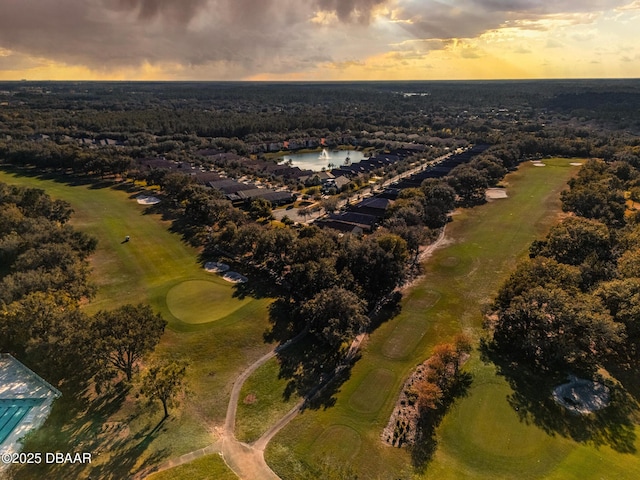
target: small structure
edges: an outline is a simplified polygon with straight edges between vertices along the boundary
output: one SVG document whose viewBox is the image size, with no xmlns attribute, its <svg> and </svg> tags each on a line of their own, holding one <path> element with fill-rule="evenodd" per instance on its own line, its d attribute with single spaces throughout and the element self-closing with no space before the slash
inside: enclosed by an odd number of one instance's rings
<svg viewBox="0 0 640 480">
<path fill-rule="evenodd" d="M 395 202 L 387 198 L 375 197 L 370 197 L 350 207 L 351 210 L 357 213 L 371 215 L 378 218 L 384 217 L 388 208 Z"/>
<path fill-rule="evenodd" d="M 47 382 L 9 354 L 0 354 L 0 454 L 11 454 L 19 452 L 22 447 L 20 441 L 25 435 L 41 426 L 49 415 L 53 401 L 61 396 L 61 392 Z M 0 462 L 0 472 L 9 465 L 4 462 Z"/>
</svg>

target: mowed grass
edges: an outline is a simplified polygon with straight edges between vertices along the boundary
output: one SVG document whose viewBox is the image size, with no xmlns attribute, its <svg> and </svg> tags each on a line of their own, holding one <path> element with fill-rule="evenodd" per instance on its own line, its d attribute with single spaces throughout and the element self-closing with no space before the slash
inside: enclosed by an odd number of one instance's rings
<svg viewBox="0 0 640 480">
<path fill-rule="evenodd" d="M 235 287 L 214 274 L 206 273 L 198 262 L 198 251 L 184 243 L 179 235 L 169 232 L 170 224 L 135 201 L 136 190 L 71 184 L 69 179 L 36 177 L 19 170 L 0 171 L 0 182 L 44 189 L 53 197 L 69 201 L 75 211 L 71 222 L 73 226 L 98 238 L 98 248 L 91 260 L 93 281 L 98 285 L 97 297 L 84 307 L 89 315 L 101 309 L 110 309 L 125 303 L 148 302 L 170 322 L 156 354 L 188 360 L 189 364 L 187 380 L 190 393 L 181 400 L 181 408 L 171 410 L 171 417 L 157 428 L 163 414 L 158 404 L 149 406 L 135 396 L 135 386 L 127 395 L 107 396 L 104 403 L 85 403 L 66 396 L 57 401 L 47 423 L 30 438 L 24 451 L 76 451 L 79 445 L 94 453 L 92 465 L 75 467 L 47 465 L 28 467 L 17 473 L 18 478 L 128 478 L 132 473 L 213 443 L 217 438 L 215 430 L 224 420 L 228 398 L 234 380 L 246 367 L 271 348 L 261 337 L 268 326 L 268 298 L 234 298 Z M 200 295 L 192 295 L 189 288 L 195 286 Z M 122 243 L 126 234 L 132 238 L 128 243 Z M 167 294 L 174 293 L 168 305 Z M 189 296 L 187 303 L 179 293 Z"/>
<path fill-rule="evenodd" d="M 426 265 L 424 279 L 407 293 L 398 316 L 380 327 L 371 335 L 361 359 L 354 367 L 350 379 L 341 387 L 335 406 L 326 410 L 306 411 L 279 433 L 267 448 L 266 457 L 273 469 L 285 480 L 292 480 L 300 476 L 300 472 L 318 466 L 317 451 L 331 452 L 330 440 L 324 442 L 321 438 L 337 426 L 348 427 L 359 434 L 358 451 L 346 461 L 341 455 L 334 460 L 351 465 L 361 477 L 369 479 L 406 478 L 458 479 L 537 478 L 640 478 L 640 461 L 637 455 L 621 454 L 603 446 L 599 449 L 564 438 L 550 436 L 535 426 L 522 423 L 507 401 L 510 388 L 504 380 L 496 375 L 493 366 L 480 363 L 476 352 L 466 367 L 475 377 L 467 396 L 456 403 L 444 420 L 438 432 L 439 443 L 437 452 L 424 473 L 418 474 L 411 465 L 408 451 L 385 446 L 380 438 L 404 381 L 418 363 L 427 358 L 435 345 L 452 339 L 455 334 L 465 331 L 477 339 L 481 330 L 482 319 L 481 310 L 495 294 L 499 286 L 526 253 L 530 242 L 545 233 L 561 213 L 559 195 L 578 168 L 570 166 L 567 159 L 548 159 L 544 168 L 534 168 L 528 162 L 505 178 L 509 198 L 496 200 L 476 208 L 459 212 L 446 229 L 450 244 L 436 251 Z M 382 378 L 380 389 L 372 388 L 370 379 Z M 392 383 L 383 372 L 392 372 L 395 376 Z M 592 468 L 593 458 L 599 458 L 598 468 Z"/>
<path fill-rule="evenodd" d="M 247 296 L 243 299 L 229 298 L 229 291 L 219 287 L 209 280 L 189 280 L 177 284 L 168 291 L 166 299 L 168 309 L 174 316 L 183 322 L 191 324 L 198 324 L 211 322 L 226 317 L 251 301 Z"/>
<path fill-rule="evenodd" d="M 254 372 L 247 380 L 242 387 L 237 408 L 235 430 L 235 435 L 238 440 L 249 443 L 258 439 L 266 430 L 295 406 L 300 398 L 294 394 L 285 400 L 284 394 L 287 383 L 286 379 L 279 378 L 279 365 L 276 358 L 272 358 Z"/>
<path fill-rule="evenodd" d="M 226 465 L 221 457 L 214 453 L 195 460 L 187 464 L 175 467 L 162 472 L 159 472 L 148 477 L 148 480 L 173 480 L 177 478 L 184 480 L 238 480 L 238 478 Z"/>
</svg>

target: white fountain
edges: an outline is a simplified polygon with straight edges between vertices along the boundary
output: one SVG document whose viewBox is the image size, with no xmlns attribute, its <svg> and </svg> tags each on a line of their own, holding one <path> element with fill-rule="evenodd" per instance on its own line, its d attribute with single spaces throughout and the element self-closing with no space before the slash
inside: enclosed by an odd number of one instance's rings
<svg viewBox="0 0 640 480">
<path fill-rule="evenodd" d="M 323 149 L 321 153 L 318 158 L 321 160 L 328 160 L 331 158 L 327 150 L 328 149 Z"/>
</svg>

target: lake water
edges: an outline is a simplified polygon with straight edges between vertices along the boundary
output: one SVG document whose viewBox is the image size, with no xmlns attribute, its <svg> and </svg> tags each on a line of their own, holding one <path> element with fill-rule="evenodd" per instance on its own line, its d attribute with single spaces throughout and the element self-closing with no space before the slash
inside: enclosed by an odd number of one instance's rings
<svg viewBox="0 0 640 480">
<path fill-rule="evenodd" d="M 354 150 L 331 150 L 325 149 L 321 152 L 317 152 L 300 154 L 292 154 L 284 155 L 279 163 L 291 161 L 292 166 L 296 166 L 304 170 L 309 169 L 315 171 L 321 171 L 323 167 L 328 170 L 344 165 L 348 157 L 353 164 L 367 157 L 362 152 Z M 330 168 L 329 164 L 333 165 Z"/>
</svg>

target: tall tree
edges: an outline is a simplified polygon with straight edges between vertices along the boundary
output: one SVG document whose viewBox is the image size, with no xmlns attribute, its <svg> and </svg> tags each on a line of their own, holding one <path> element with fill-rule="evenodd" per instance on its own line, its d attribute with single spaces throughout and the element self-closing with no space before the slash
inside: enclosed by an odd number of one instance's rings
<svg viewBox="0 0 640 480">
<path fill-rule="evenodd" d="M 488 177 L 484 172 L 466 164 L 462 164 L 452 170 L 449 177 L 449 182 L 460 198 L 461 205 L 466 206 L 471 206 L 484 203 L 485 199 L 485 191 L 489 185 Z"/>
<path fill-rule="evenodd" d="M 564 370 L 576 368 L 593 371 L 600 365 L 613 348 L 622 341 L 624 334 L 624 327 L 613 320 L 597 297 L 583 294 L 572 295 L 558 288 L 535 287 L 514 298 L 508 308 L 499 311 L 493 332 L 493 345 L 506 356 L 525 363 L 536 369 L 544 371 Z"/>
<path fill-rule="evenodd" d="M 141 393 L 151 401 L 156 400 L 160 401 L 163 407 L 165 420 L 169 416 L 168 407 L 177 405 L 177 397 L 185 390 L 185 380 L 187 364 L 173 360 L 169 361 L 165 360 L 157 363 L 153 363 L 143 375 L 142 380 Z"/>
<path fill-rule="evenodd" d="M 507 308 L 513 299 L 526 291 L 538 286 L 549 288 L 561 288 L 568 292 L 577 293 L 581 284 L 581 272 L 577 267 L 560 263 L 551 258 L 540 256 L 520 262 L 507 281 L 502 285 L 494 302 L 495 308 Z"/>
<path fill-rule="evenodd" d="M 454 209 L 455 205 L 456 191 L 447 183 L 443 180 L 433 179 L 427 179 L 420 185 L 424 193 L 424 206 L 425 224 L 431 228 L 438 228 L 444 226 L 448 220 L 448 213 Z"/>
<path fill-rule="evenodd" d="M 580 217 L 568 217 L 559 224 L 552 227 L 545 240 L 533 242 L 530 248 L 530 257 L 542 256 L 553 258 L 558 262 L 579 267 L 581 271 L 583 288 L 588 288 L 599 281 L 611 278 L 615 273 L 615 264 L 612 253 L 612 242 L 609 228 L 599 221 Z"/>
<path fill-rule="evenodd" d="M 338 348 L 346 342 L 351 341 L 360 331 L 368 326 L 369 320 L 365 313 L 365 305 L 363 301 L 351 292 L 339 287 L 333 287 L 322 291 L 302 306 L 301 311 L 301 317 L 307 320 L 309 327 L 309 332 L 332 347 Z"/>
<path fill-rule="evenodd" d="M 142 304 L 134 305 L 128 304 L 111 311 L 99 311 L 93 319 L 92 324 L 95 342 L 95 354 L 98 361 L 102 363 L 105 368 L 118 370 L 124 373 L 129 382 L 132 377 L 136 363 L 144 355 L 152 351 L 158 343 L 163 333 L 167 323 L 160 315 L 153 312 L 150 306 Z"/>
</svg>

